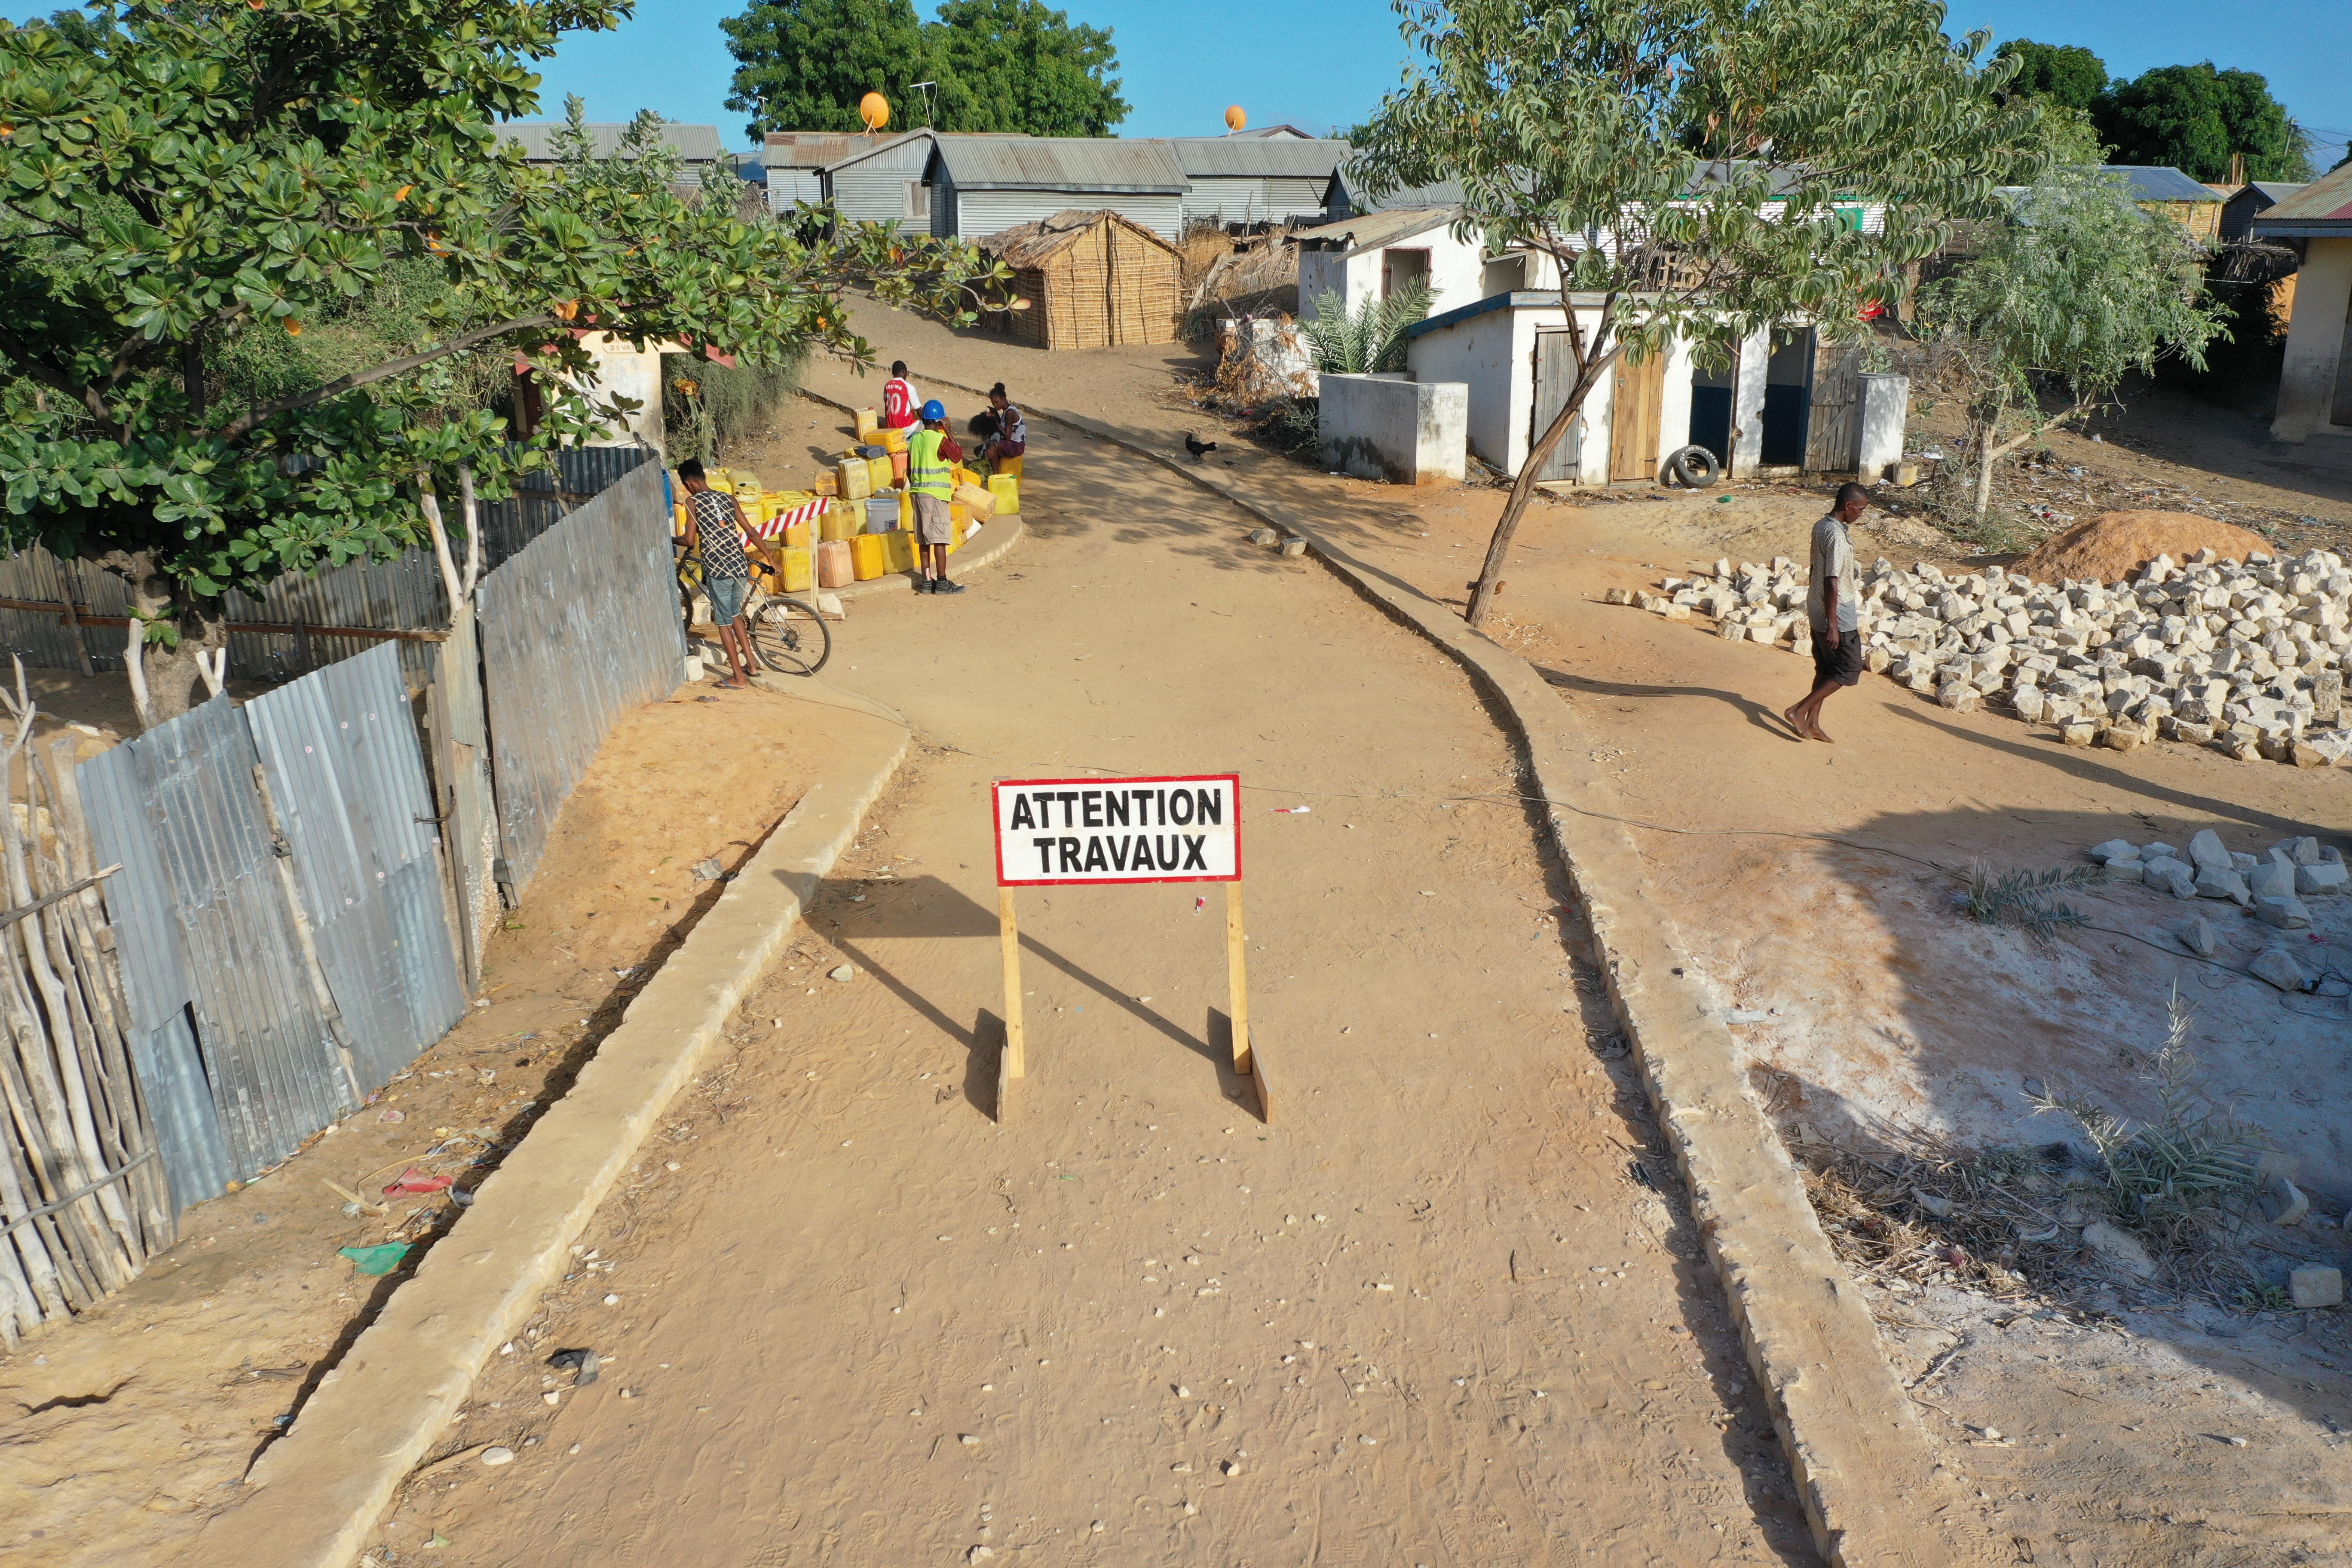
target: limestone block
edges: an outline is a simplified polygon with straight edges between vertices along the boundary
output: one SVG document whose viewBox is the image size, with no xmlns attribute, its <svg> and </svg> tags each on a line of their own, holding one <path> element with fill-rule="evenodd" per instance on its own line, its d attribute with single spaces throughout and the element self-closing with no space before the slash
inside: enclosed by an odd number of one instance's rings
<svg viewBox="0 0 2352 1568">
<path fill-rule="evenodd" d="M 2145 863 L 2143 876 L 2146 883 L 2177 899 L 2187 900 L 2196 897 L 2196 874 L 2186 863 L 2174 859 L 2165 858 Z"/>
<path fill-rule="evenodd" d="M 2342 1306 L 2344 1299 L 2344 1283 L 2342 1272 L 2334 1267 L 2310 1266 L 2291 1270 L 2288 1279 L 2289 1294 L 2294 1305 L 2300 1309 L 2324 1309 Z"/>
<path fill-rule="evenodd" d="M 2212 928 L 2201 916 L 2191 920 L 2175 930 L 2176 937 L 2187 950 L 2200 956 L 2210 957 L 2217 951 L 2218 940 Z"/>
<path fill-rule="evenodd" d="M 2304 930 L 2310 926 L 2309 911 L 2300 899 L 2289 894 L 2256 897 L 2252 904 L 2256 917 L 2264 924 L 2282 930 Z"/>
<path fill-rule="evenodd" d="M 2189 860 L 2200 868 L 2211 868 L 2229 869 L 2232 864 L 2230 853 L 2217 833 L 2210 828 L 2200 830 L 2192 837 L 2189 847 Z"/>
<path fill-rule="evenodd" d="M 2322 862 L 2295 866 L 2294 892 L 2298 896 L 2306 896 L 2344 893 L 2352 878 L 2342 862 Z"/>
<path fill-rule="evenodd" d="M 2311 983 L 2292 955 L 2283 948 L 2269 948 L 2257 956 L 2249 968 L 2255 976 L 2283 990 L 2299 992 L 2307 988 Z"/>
<path fill-rule="evenodd" d="M 2103 866 L 2122 858 L 2139 858 L 2139 850 L 2126 839 L 2116 838 L 2094 847 L 2088 852 L 2090 858 Z"/>
</svg>

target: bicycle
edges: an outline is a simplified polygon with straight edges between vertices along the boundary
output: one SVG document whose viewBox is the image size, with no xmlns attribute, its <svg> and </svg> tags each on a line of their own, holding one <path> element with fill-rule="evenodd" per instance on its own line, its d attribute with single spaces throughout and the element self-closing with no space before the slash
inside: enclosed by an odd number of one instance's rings
<svg viewBox="0 0 2352 1568">
<path fill-rule="evenodd" d="M 761 662 L 777 674 L 813 676 L 824 666 L 831 654 L 831 630 L 811 604 L 787 595 L 769 594 L 755 580 L 741 612 L 753 649 Z M 687 552 L 680 557 L 677 572 L 680 587 L 688 601 L 704 591 L 704 569 L 699 557 Z"/>
</svg>

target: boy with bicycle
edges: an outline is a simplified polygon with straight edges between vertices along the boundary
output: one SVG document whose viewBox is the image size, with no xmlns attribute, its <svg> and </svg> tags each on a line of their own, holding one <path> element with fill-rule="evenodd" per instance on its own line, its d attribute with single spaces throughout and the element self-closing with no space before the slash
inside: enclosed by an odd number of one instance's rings
<svg viewBox="0 0 2352 1568">
<path fill-rule="evenodd" d="M 750 689 L 749 670 L 756 666 L 740 615 L 751 587 L 747 544 L 781 580 L 782 568 L 752 531 L 734 496 L 710 489 L 700 459 L 688 458 L 677 466 L 677 477 L 689 494 L 684 547 L 703 563 L 706 596 L 732 669 L 732 678 L 721 683 L 723 689 Z"/>
</svg>

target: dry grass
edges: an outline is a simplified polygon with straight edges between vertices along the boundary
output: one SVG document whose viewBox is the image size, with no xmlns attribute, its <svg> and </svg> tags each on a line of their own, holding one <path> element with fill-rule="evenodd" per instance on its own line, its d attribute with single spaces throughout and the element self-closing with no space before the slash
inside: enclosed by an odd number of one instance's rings
<svg viewBox="0 0 2352 1568">
<path fill-rule="evenodd" d="M 1814 1142 L 1799 1148 L 1801 1173 L 1810 1199 L 1840 1258 L 1857 1278 L 1901 1296 L 1933 1285 L 1958 1289 L 2032 1310 L 2085 1310 L 2088 1299 L 2124 1288 L 2137 1305 L 2197 1295 L 2232 1310 L 2248 1310 L 2243 1294 L 2260 1277 L 2227 1243 L 2226 1225 L 2198 1233 L 2141 1237 L 2158 1266 L 2147 1281 L 2121 1281 L 2081 1249 L 2080 1226 L 2093 1220 L 2111 1219 L 2104 1181 L 2073 1163 L 2064 1145 L 1965 1152 L 1933 1146 L 1864 1153 Z"/>
</svg>

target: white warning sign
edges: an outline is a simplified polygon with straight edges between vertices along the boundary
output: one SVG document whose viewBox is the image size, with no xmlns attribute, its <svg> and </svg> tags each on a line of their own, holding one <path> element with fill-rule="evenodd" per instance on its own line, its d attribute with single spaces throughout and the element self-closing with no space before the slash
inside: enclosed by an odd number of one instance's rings
<svg viewBox="0 0 2352 1568">
<path fill-rule="evenodd" d="M 1236 881 L 1242 875 L 1238 775 L 1000 781 L 993 785 L 999 885 Z"/>
</svg>

